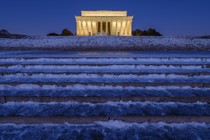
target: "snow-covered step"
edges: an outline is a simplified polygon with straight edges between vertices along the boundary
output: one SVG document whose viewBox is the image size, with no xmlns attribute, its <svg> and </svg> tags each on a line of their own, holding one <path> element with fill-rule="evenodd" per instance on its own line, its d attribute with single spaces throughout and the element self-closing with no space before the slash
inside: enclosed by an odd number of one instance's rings
<svg viewBox="0 0 210 140">
<path fill-rule="evenodd" d="M 69 138 L 72 139 L 88 139 L 92 140 L 99 139 L 106 139 L 104 140 L 113 139 L 130 139 L 134 140 L 145 139 L 154 139 L 160 140 L 163 138 L 172 139 L 176 138 L 177 139 L 210 139 L 210 135 L 209 131 L 210 127 L 210 124 L 206 124 L 201 122 L 200 123 L 196 122 L 189 122 L 188 119 L 189 117 L 184 118 L 181 120 L 185 120 L 189 123 L 166 123 L 162 122 L 152 123 L 133 123 L 135 122 L 130 123 L 121 121 L 115 121 L 111 120 L 105 121 L 100 121 L 83 124 L 76 124 L 72 123 L 52 124 L 39 124 L 44 121 L 49 122 L 63 122 L 63 120 L 67 120 L 64 122 L 71 122 L 71 119 L 64 119 L 44 118 L 36 119 L 36 117 L 32 117 L 30 122 L 40 123 L 38 124 L 4 124 L 0 124 L 0 131 L 2 139 L 14 138 L 17 139 L 24 139 L 26 138 L 31 140 L 46 139 L 44 140 L 61 139 Z M 18 121 L 26 122 L 30 119 L 28 117 L 25 121 L 21 117 L 16 119 Z M 191 120 L 195 120 L 198 118 L 194 118 Z M 153 122 L 153 119 L 150 120 Z"/>
<path fill-rule="evenodd" d="M 138 67 L 143 66 L 147 67 L 154 66 L 163 66 L 168 67 L 172 66 L 177 67 L 188 66 L 188 67 L 192 66 L 196 66 L 204 68 L 210 68 L 210 64 L 3 64 L 1 65 L 0 63 L 0 67 L 7 67 L 5 68 L 16 66 L 20 67 L 41 66 L 64 66 L 68 67 L 69 65 L 69 67 L 74 66 L 88 66 L 92 67 L 94 66 L 98 67 L 105 66 L 119 66 L 117 65 L 122 66 L 124 65 L 129 66 L 133 66 Z"/>
<path fill-rule="evenodd" d="M 36 58 L 32 59 L 28 58 L 0 58 L 0 65 L 9 64 L 20 64 L 24 65 L 31 64 L 73 64 L 98 64 L 96 65 L 103 64 L 181 64 L 185 65 L 194 64 L 192 65 L 199 64 L 210 64 L 210 58 L 134 58 L 130 57 L 132 58 Z"/>
<path fill-rule="evenodd" d="M 78 72 L 74 71 L 76 72 L 0 72 L 0 76 L 14 75 L 18 75 L 23 74 L 21 75 L 26 75 L 30 76 L 34 74 L 45 74 L 62 75 L 78 75 L 87 74 L 104 75 L 117 75 L 115 76 L 122 75 L 126 75 L 130 74 L 139 76 L 143 75 L 141 76 L 152 74 L 159 75 L 163 74 L 168 75 L 174 75 L 172 74 L 183 76 L 205 76 L 210 75 L 210 72 L 190 72 L 192 73 L 186 72 L 160 72 L 150 73 L 149 71 L 147 72 L 128 72 L 130 71 L 126 72 L 85 72 L 87 73 L 83 72 Z"/>
<path fill-rule="evenodd" d="M 77 96 L 84 97 L 93 97 L 91 96 L 100 97 L 117 97 L 122 96 L 120 97 L 126 96 L 126 97 L 130 96 L 149 97 L 166 97 L 164 96 L 171 97 L 210 97 L 210 86 L 208 87 L 203 87 L 203 84 L 200 84 L 200 88 L 195 86 L 199 86 L 199 84 L 193 84 L 189 83 L 177 86 L 173 83 L 172 84 L 167 86 L 167 83 L 165 83 L 161 86 L 160 82 L 158 85 L 154 86 L 147 86 L 143 87 L 143 84 L 138 87 L 136 86 L 132 86 L 132 84 L 128 85 L 105 85 L 107 84 L 101 85 L 96 85 L 86 84 L 88 85 L 80 84 L 66 85 L 58 84 L 48 85 L 46 84 L 40 85 L 40 83 L 34 84 L 31 83 L 27 84 L 14 85 L 10 83 L 11 84 L 1 84 L 0 87 L 0 96 L 20 96 L 18 97 L 25 96 L 29 97 L 34 96 L 39 96 L 44 97 L 42 96 L 63 97 L 79 97 Z"/>
<path fill-rule="evenodd" d="M 4 132 L 2 131 L 5 130 L 7 125 L 11 127 L 20 124 L 18 128 L 20 129 L 20 125 L 23 126 L 31 126 L 29 125 L 38 126 L 43 126 L 41 125 L 51 126 L 56 125 L 54 126 L 62 125 L 62 126 L 66 125 L 66 124 L 70 126 L 74 125 L 78 127 L 80 126 L 84 126 L 85 124 L 89 126 L 93 123 L 101 122 L 105 122 L 104 123 L 108 121 L 112 122 L 113 120 L 117 122 L 122 121 L 128 125 L 133 123 L 137 124 L 138 123 L 143 123 L 140 125 L 151 124 L 157 125 L 159 124 L 170 123 L 167 125 L 174 125 L 174 124 L 182 126 L 188 124 L 199 124 L 199 122 L 201 126 L 204 125 L 210 125 L 210 116 L 124 116 L 120 117 L 110 116 L 112 117 L 104 116 L 84 116 L 86 117 L 80 116 L 47 116 L 43 117 L 39 116 L 27 117 L 18 116 L 14 116 L 12 117 L 0 117 L 0 132 Z M 121 127 L 120 122 L 119 124 L 114 127 Z M 4 125 L 4 129 L 2 128 Z M 204 134 L 207 135 L 207 134 L 208 133 Z M 193 129 L 188 129 L 191 130 Z"/>
<path fill-rule="evenodd" d="M 1 82 L 1 85 L 10 85 L 14 86 L 19 85 L 24 85 L 29 84 L 41 86 L 55 86 L 60 86 L 64 87 L 67 86 L 82 85 L 89 86 L 87 85 L 100 86 L 119 86 L 126 87 L 130 86 L 137 87 L 145 87 L 150 86 L 154 87 L 161 86 L 170 86 L 187 87 L 185 86 L 194 87 L 201 87 L 205 88 L 206 87 L 210 87 L 210 83 L 192 82 L 154 82 L 134 82 L 113 82 L 109 83 L 105 82 L 82 82 L 84 83 L 78 82 L 32 82 L 28 83 L 22 82 Z"/>
<path fill-rule="evenodd" d="M 35 65 L 27 66 L 17 65 L 13 65 L 15 66 L 10 66 L 6 67 L 2 66 L 0 68 L 0 72 L 147 72 L 149 71 L 150 73 L 157 72 L 202 72 L 210 72 L 210 68 L 206 68 L 202 66 L 171 66 L 173 65 L 167 66 L 163 65 L 159 66 L 155 66 L 137 65 L 119 65 L 99 66 L 90 66 L 70 65 L 64 65 L 60 66 L 56 65 Z"/>
<path fill-rule="evenodd" d="M 9 102 L 0 104 L 1 111 L 0 112 L 0 116 L 143 116 L 192 116 L 201 116 L 210 115 L 210 104 L 203 102 L 186 103 L 176 102 L 133 102 L 130 101 L 126 102 L 121 101 L 119 102 L 113 102 L 109 101 L 104 103 L 95 103 L 85 102 L 81 103 L 77 102 L 52 102 L 48 103 L 32 102 Z"/>
<path fill-rule="evenodd" d="M 210 58 L 210 52 L 208 51 L 91 51 L 93 52 L 89 51 L 60 51 L 58 50 L 54 51 L 49 49 L 47 50 L 41 50 L 21 51 L 1 51 L 0 54 L 0 58 L 47 58 L 132 58 L 130 57 L 137 58 Z"/>
<path fill-rule="evenodd" d="M 158 96 L 160 97 L 141 96 L 107 96 L 109 97 L 103 96 L 85 96 L 87 97 L 81 96 L 77 96 L 73 97 L 67 96 L 69 97 L 55 96 L 57 97 L 49 96 L 43 96 L 39 97 L 35 96 L 19 96 L 21 97 L 15 96 L 0 96 L 0 103 L 13 102 L 29 102 L 27 101 L 38 102 L 78 102 L 82 103 L 82 102 L 101 103 L 107 102 L 110 101 L 114 102 L 119 101 L 117 102 L 123 101 L 123 102 L 127 101 L 140 102 L 150 101 L 148 102 L 181 102 L 185 103 L 202 102 L 210 103 L 210 97 L 206 97 L 204 96 L 200 97 L 196 96 L 190 97 L 191 96 L 185 97 L 168 97 L 162 96 L 164 97 Z"/>
<path fill-rule="evenodd" d="M 108 82 L 110 83 L 106 82 L 72 82 L 29 82 L 31 83 L 25 82 L 1 82 L 1 85 L 13 85 L 11 86 L 31 84 L 41 86 L 55 85 L 58 86 L 69 86 L 81 84 L 84 85 L 104 86 L 115 86 L 129 87 L 127 86 L 139 87 L 156 86 L 154 87 L 161 86 L 172 86 L 187 87 L 185 86 L 194 87 L 201 87 L 205 88 L 206 87 L 210 87 L 210 83 L 192 82 Z"/>
<path fill-rule="evenodd" d="M 122 75 L 102 74 L 101 75 L 95 74 L 73 74 L 69 75 L 63 74 L 34 74 L 30 75 L 18 74 L 10 74 L 8 75 L 0 76 L 0 83 L 3 82 L 23 82 L 27 83 L 34 82 L 76 82 L 85 83 L 90 82 L 115 83 L 123 83 L 127 82 L 142 83 L 146 82 L 150 83 L 157 82 L 175 82 L 173 83 L 182 82 L 197 82 L 206 83 L 210 83 L 210 75 L 189 76 L 173 74 L 167 74 L 169 75 L 163 74 L 152 74 L 144 75 L 126 74 Z"/>
<path fill-rule="evenodd" d="M 78 71 L 70 72 L 54 72 L 56 71 L 52 72 L 11 72 L 3 71 L 5 72 L 0 72 L 0 76 L 14 75 L 18 75 L 22 74 L 23 75 L 27 75 L 29 76 L 34 74 L 38 75 L 45 74 L 51 75 L 49 74 L 56 75 L 80 75 L 85 74 L 92 75 L 90 74 L 99 75 L 117 75 L 115 76 L 122 75 L 130 75 L 128 74 L 141 76 L 153 74 L 158 75 L 163 75 L 161 74 L 170 75 L 176 74 L 174 75 L 191 76 L 201 76 L 210 75 L 210 72 L 201 72 L 197 71 L 193 72 L 178 72 L 180 71 L 174 72 L 154 72 L 152 73 L 148 71 L 146 72 L 128 72 L 130 71 L 124 72 L 119 72 L 121 71 L 113 72 L 90 72 L 92 71 L 86 72 L 76 72 Z"/>
</svg>

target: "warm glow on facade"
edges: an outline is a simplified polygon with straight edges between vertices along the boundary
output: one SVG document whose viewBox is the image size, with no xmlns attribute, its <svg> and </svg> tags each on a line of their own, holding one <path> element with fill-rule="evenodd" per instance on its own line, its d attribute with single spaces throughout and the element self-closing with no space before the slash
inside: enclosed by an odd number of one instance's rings
<svg viewBox="0 0 210 140">
<path fill-rule="evenodd" d="M 85 36 L 102 35 L 121 36 L 131 36 L 132 30 L 132 23 L 133 17 L 131 16 L 127 16 L 127 11 L 82 11 L 81 14 L 81 16 L 76 16 L 77 31 L 77 35 L 80 36 Z"/>
</svg>

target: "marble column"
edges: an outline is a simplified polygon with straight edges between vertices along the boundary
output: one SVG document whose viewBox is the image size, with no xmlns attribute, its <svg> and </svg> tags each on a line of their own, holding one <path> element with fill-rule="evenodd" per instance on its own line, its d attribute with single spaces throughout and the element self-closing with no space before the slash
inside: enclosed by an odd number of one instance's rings
<svg viewBox="0 0 210 140">
<path fill-rule="evenodd" d="M 79 21 L 76 22 L 77 26 L 77 35 L 80 35 L 79 28 Z"/>
<path fill-rule="evenodd" d="M 132 22 L 130 20 L 130 26 L 129 31 L 130 29 L 129 34 L 130 35 L 132 35 Z"/>
<path fill-rule="evenodd" d="M 84 35 L 88 35 L 87 25 L 87 21 L 83 21 L 83 25 Z"/>
<path fill-rule="evenodd" d="M 114 35 L 117 35 L 117 22 L 116 20 L 115 25 Z"/>
<path fill-rule="evenodd" d="M 127 21 L 127 35 L 130 35 L 130 21 Z"/>
<path fill-rule="evenodd" d="M 126 29 L 126 21 L 122 21 L 122 24 L 121 35 L 126 35 L 125 31 Z"/>
<path fill-rule="evenodd" d="M 92 35 L 91 34 L 91 21 L 87 21 L 87 28 L 88 36 Z"/>
<path fill-rule="evenodd" d="M 116 26 L 115 35 L 117 36 L 118 35 L 118 31 L 119 25 L 118 21 L 116 21 Z"/>
<path fill-rule="evenodd" d="M 84 36 L 85 35 L 84 30 L 83 21 L 81 21 L 81 35 Z"/>
<path fill-rule="evenodd" d="M 96 34 L 95 33 L 95 22 L 93 20 L 91 23 L 92 31 L 92 35 Z"/>
<path fill-rule="evenodd" d="M 127 21 L 125 21 L 125 28 L 124 33 L 126 37 L 127 35 Z"/>
<path fill-rule="evenodd" d="M 78 29 L 78 34 L 77 35 L 81 36 L 82 34 L 81 25 L 81 21 L 78 21 L 78 27 L 77 31 Z"/>
<path fill-rule="evenodd" d="M 125 34 L 126 35 L 128 35 L 128 31 L 129 25 L 128 21 L 126 21 Z"/>
<path fill-rule="evenodd" d="M 120 35 L 123 35 L 123 21 L 119 21 L 121 22 Z"/>
<path fill-rule="evenodd" d="M 86 20 L 85 23 L 86 33 L 87 37 L 89 35 L 88 30 L 88 22 Z"/>
<path fill-rule="evenodd" d="M 120 35 L 121 35 L 121 29 L 122 25 L 121 21 L 118 21 L 117 24 L 117 36 Z"/>
<path fill-rule="evenodd" d="M 116 23 L 117 25 L 116 21 L 113 21 L 112 24 L 112 35 L 116 35 Z"/>
</svg>

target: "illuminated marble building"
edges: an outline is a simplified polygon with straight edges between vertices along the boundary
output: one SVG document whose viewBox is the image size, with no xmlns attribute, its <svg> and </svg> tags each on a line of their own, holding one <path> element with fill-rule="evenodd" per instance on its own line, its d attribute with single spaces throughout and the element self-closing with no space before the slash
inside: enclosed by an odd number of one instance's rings
<svg viewBox="0 0 210 140">
<path fill-rule="evenodd" d="M 92 36 L 96 35 L 119 36 L 131 36 L 132 34 L 132 23 L 133 17 L 131 16 L 127 16 L 127 11 L 82 11 L 81 14 L 81 16 L 77 16 L 75 17 L 76 19 L 77 35 L 80 36 Z"/>
</svg>

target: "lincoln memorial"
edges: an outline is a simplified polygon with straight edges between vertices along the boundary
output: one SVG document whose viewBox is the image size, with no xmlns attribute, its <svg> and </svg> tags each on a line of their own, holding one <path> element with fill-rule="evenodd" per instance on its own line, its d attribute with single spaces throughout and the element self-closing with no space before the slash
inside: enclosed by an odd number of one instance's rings
<svg viewBox="0 0 210 140">
<path fill-rule="evenodd" d="M 76 16 L 77 35 L 80 36 L 90 36 L 99 35 L 116 36 L 131 36 L 132 30 L 132 21 L 133 17 L 131 16 L 127 16 L 127 11 L 82 11 L 81 14 L 81 16 Z"/>
</svg>

